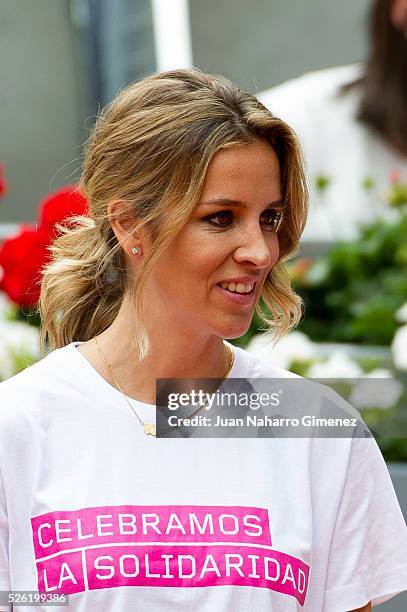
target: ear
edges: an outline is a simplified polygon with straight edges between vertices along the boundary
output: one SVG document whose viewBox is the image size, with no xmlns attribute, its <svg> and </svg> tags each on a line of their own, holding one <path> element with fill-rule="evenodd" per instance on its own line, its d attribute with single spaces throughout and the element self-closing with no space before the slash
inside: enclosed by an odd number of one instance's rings
<svg viewBox="0 0 407 612">
<path fill-rule="evenodd" d="M 397 29 L 403 31 L 407 29 L 407 0 L 391 0 L 390 15 L 390 19 L 393 26 Z"/>
<path fill-rule="evenodd" d="M 136 247 L 143 253 L 144 241 L 142 232 L 138 232 L 133 229 L 136 223 L 136 220 L 132 211 L 125 201 L 117 200 L 108 203 L 107 210 L 110 224 L 118 241 L 127 255 L 132 256 L 132 248 Z"/>
</svg>

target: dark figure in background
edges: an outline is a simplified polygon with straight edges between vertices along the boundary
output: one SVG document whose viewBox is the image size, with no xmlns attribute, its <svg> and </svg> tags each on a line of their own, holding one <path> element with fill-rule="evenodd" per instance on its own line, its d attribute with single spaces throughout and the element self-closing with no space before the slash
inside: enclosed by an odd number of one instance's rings
<svg viewBox="0 0 407 612">
<path fill-rule="evenodd" d="M 358 224 L 375 221 L 378 217 L 392 219 L 396 212 L 388 205 L 392 183 L 407 180 L 407 0 L 374 0 L 371 6 L 369 20 L 369 47 L 367 60 L 363 63 L 337 67 L 309 73 L 259 94 L 259 98 L 272 111 L 294 127 L 303 145 L 307 164 L 311 198 L 309 219 L 303 236 L 304 240 L 329 241 L 339 239 L 351 240 L 356 237 Z"/>
</svg>

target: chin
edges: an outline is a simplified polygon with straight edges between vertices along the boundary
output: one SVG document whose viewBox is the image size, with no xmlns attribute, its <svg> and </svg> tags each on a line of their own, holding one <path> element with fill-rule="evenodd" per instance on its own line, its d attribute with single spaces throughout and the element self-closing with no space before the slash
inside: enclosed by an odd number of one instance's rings
<svg viewBox="0 0 407 612">
<path fill-rule="evenodd" d="M 225 326 L 224 328 L 218 335 L 225 339 L 236 339 L 241 337 L 247 332 L 250 327 L 251 320 L 248 324 L 247 321 L 244 325 L 240 325 L 234 324 L 235 325 Z"/>
</svg>

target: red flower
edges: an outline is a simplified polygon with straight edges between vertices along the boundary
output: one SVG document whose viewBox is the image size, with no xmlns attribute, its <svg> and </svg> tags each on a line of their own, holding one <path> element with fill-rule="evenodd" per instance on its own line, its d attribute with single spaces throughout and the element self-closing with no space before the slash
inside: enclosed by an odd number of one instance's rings
<svg viewBox="0 0 407 612">
<path fill-rule="evenodd" d="M 22 306 L 30 306 L 34 305 L 38 302 L 40 289 L 39 285 L 41 268 L 49 260 L 49 255 L 46 249 L 46 245 L 39 237 L 35 228 L 31 226 L 22 226 L 18 234 L 6 240 L 3 245 L 0 251 L 0 290 L 5 291 L 11 300 Z"/>
<path fill-rule="evenodd" d="M 5 291 L 12 300 L 21 306 L 37 306 L 40 292 L 41 270 L 48 262 L 51 255 L 47 247 L 52 243 L 56 236 L 55 225 L 74 215 L 88 215 L 87 200 L 72 185 L 61 189 L 45 198 L 41 204 L 39 224 L 35 227 L 30 225 L 22 225 L 18 234 L 6 240 L 0 248 L 0 290 Z"/>
<path fill-rule="evenodd" d="M 56 223 L 60 223 L 66 218 L 77 215 L 88 215 L 88 210 L 87 201 L 75 186 L 66 186 L 51 194 L 44 199 L 40 205 L 39 220 L 39 227 L 46 231 L 51 241 L 56 237 L 56 233 L 54 227 Z"/>
<path fill-rule="evenodd" d="M 5 194 L 7 190 L 7 186 L 5 181 L 4 178 L 4 173 L 2 164 L 0 164 L 0 197 L 3 197 Z"/>
<path fill-rule="evenodd" d="M 393 169 L 389 174 L 389 179 L 390 183 L 394 185 L 399 183 L 401 179 L 400 171 L 397 169 Z"/>
</svg>

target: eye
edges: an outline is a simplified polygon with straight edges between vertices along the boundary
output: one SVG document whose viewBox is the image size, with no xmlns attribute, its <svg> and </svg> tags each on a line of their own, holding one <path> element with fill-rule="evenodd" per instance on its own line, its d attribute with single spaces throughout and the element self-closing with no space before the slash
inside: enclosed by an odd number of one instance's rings
<svg viewBox="0 0 407 612">
<path fill-rule="evenodd" d="M 221 211 L 206 218 L 207 221 L 213 225 L 220 227 L 226 227 L 231 224 L 233 217 L 233 212 L 226 210 L 225 211 Z"/>
<path fill-rule="evenodd" d="M 272 209 L 268 209 L 262 213 L 260 218 L 262 223 L 269 226 L 270 230 L 277 231 L 280 227 L 283 214 L 281 210 Z"/>
</svg>

